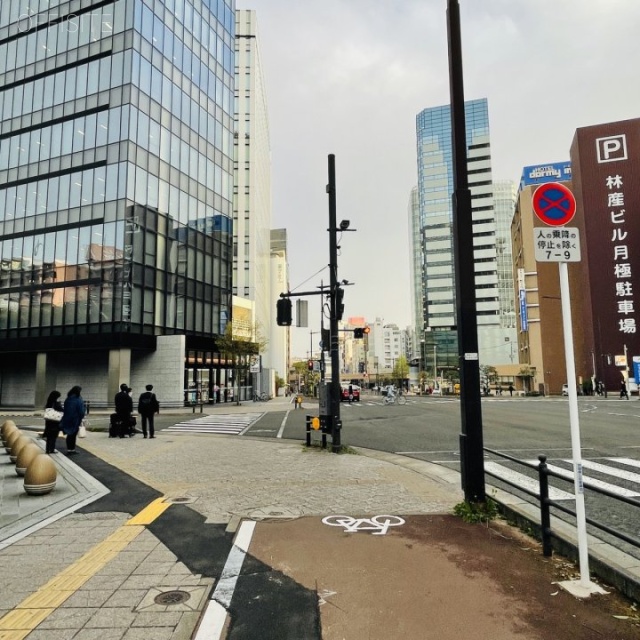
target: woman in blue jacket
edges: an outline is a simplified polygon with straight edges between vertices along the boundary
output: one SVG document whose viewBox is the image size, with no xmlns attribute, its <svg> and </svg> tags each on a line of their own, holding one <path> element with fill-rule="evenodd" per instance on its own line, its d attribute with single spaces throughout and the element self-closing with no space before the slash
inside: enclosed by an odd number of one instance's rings
<svg viewBox="0 0 640 640">
<path fill-rule="evenodd" d="M 72 455 L 77 453 L 76 448 L 76 440 L 82 420 L 85 414 L 84 407 L 84 401 L 80 394 L 81 392 L 81 387 L 76 385 L 70 389 L 64 402 L 64 407 L 63 416 L 60 423 L 60 427 L 66 436 L 67 455 Z"/>
</svg>

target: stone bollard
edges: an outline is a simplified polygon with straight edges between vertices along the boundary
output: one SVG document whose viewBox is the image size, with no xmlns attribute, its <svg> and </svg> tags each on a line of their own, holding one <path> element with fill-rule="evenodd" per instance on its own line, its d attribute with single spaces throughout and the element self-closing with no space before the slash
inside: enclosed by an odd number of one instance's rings
<svg viewBox="0 0 640 640">
<path fill-rule="evenodd" d="M 18 476 L 24 476 L 28 466 L 36 456 L 42 453 L 42 452 L 39 446 L 33 442 L 30 442 L 22 448 L 18 454 L 16 461 L 16 472 Z"/>
<path fill-rule="evenodd" d="M 15 422 L 11 420 L 8 420 L 4 422 L 0 428 L 0 435 L 4 441 L 6 435 L 8 435 L 9 431 L 14 429 L 17 428 Z"/>
<path fill-rule="evenodd" d="M 16 439 L 22 435 L 22 433 L 18 428 L 10 433 L 5 441 L 5 451 L 10 455 L 12 446 Z"/>
<path fill-rule="evenodd" d="M 10 434 L 14 432 L 18 429 L 15 425 L 8 425 L 10 426 L 6 427 L 2 433 L 1 437 L 2 441 L 2 446 L 6 446 L 6 443 Z"/>
<path fill-rule="evenodd" d="M 50 456 L 40 452 L 28 465 L 24 477 L 24 488 L 27 494 L 32 495 L 43 495 L 52 491 L 55 486 L 57 477 L 57 470 L 55 465 Z"/>
<path fill-rule="evenodd" d="M 25 435 L 21 435 L 15 439 L 12 445 L 10 453 L 10 461 L 15 464 L 19 453 L 23 447 L 32 442 L 31 438 Z"/>
</svg>

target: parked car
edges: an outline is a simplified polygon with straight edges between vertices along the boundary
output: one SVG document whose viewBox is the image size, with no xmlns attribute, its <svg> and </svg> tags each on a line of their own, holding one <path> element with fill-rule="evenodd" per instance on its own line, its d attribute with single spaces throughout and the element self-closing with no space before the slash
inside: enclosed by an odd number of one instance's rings
<svg viewBox="0 0 640 640">
<path fill-rule="evenodd" d="M 342 385 L 341 390 L 341 401 L 349 401 L 349 385 Z M 352 385 L 352 389 L 353 401 L 360 401 L 360 387 L 357 385 Z"/>
<path fill-rule="evenodd" d="M 568 396 L 568 384 L 566 383 L 562 385 L 562 396 Z"/>
</svg>

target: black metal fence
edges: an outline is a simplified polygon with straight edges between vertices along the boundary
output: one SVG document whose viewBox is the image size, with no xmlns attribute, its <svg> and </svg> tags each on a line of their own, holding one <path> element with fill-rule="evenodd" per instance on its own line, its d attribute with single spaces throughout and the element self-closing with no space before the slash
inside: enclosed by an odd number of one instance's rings
<svg viewBox="0 0 640 640">
<path fill-rule="evenodd" d="M 495 478 L 501 482 L 537 499 L 540 509 L 541 536 L 544 556 L 552 556 L 552 539 L 554 534 L 551 528 L 551 507 L 576 518 L 576 512 L 549 497 L 549 476 L 554 477 L 566 482 L 570 482 L 566 476 L 549 469 L 546 463 L 548 457 L 544 455 L 538 455 L 539 464 L 533 464 L 494 450 L 485 447 L 483 451 L 538 472 L 539 492 L 537 493 L 503 477 L 496 473 L 485 469 L 485 474 Z M 590 518 L 586 518 L 586 523 L 635 547 L 640 549 L 640 540 L 606 524 Z M 636 507 L 640 507 L 640 500 L 618 494 L 583 480 L 583 488 Z"/>
</svg>

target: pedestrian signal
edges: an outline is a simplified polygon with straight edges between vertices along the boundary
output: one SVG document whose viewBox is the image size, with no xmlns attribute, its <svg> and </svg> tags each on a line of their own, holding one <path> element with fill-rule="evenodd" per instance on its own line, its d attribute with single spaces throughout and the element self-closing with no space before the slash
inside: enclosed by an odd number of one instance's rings
<svg viewBox="0 0 640 640">
<path fill-rule="evenodd" d="M 308 369 L 309 371 L 313 371 L 314 369 L 314 362 L 313 360 L 309 360 L 308 363 Z"/>
<path fill-rule="evenodd" d="M 359 339 L 363 338 L 364 336 L 364 328 L 355 328 L 354 331 L 354 338 Z"/>
<path fill-rule="evenodd" d="M 370 328 L 369 326 L 365 326 L 363 329 L 364 334 L 369 334 L 370 332 Z"/>
<path fill-rule="evenodd" d="M 280 326 L 291 326 L 292 322 L 292 304 L 290 298 L 281 298 L 277 300 L 277 324 Z"/>
</svg>

